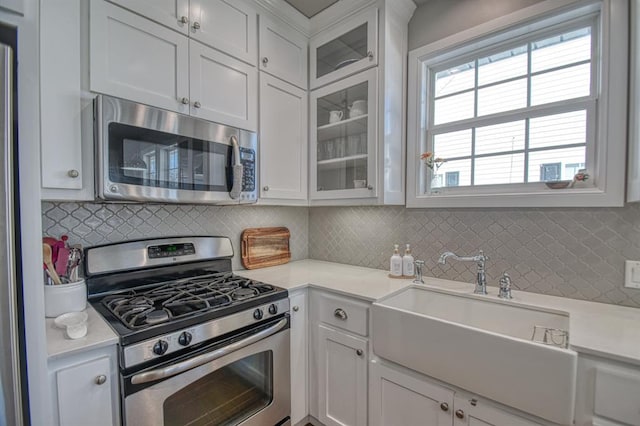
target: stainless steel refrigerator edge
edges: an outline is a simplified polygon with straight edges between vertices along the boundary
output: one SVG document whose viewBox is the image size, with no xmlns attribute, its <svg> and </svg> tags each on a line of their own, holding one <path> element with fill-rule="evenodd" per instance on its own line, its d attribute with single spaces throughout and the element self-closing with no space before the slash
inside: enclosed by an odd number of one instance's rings
<svg viewBox="0 0 640 426">
<path fill-rule="evenodd" d="M 13 114 L 13 52 L 11 48 L 5 45 L 0 45 L 0 99 L 2 99 L 0 115 L 3 143 L 1 164 L 3 169 L 0 175 L 0 186 L 4 193 L 0 201 L 4 200 L 4 206 L 0 206 L 0 241 L 4 241 L 5 247 L 0 252 L 0 320 L 2 325 L 0 333 L 0 340 L 3 350 L 0 354 L 0 426 L 9 425 L 21 425 L 23 421 L 22 416 L 19 339 L 18 330 L 18 304 L 15 249 L 14 196 L 14 181 L 13 177 L 14 167 L 13 145 L 14 141 Z"/>
</svg>

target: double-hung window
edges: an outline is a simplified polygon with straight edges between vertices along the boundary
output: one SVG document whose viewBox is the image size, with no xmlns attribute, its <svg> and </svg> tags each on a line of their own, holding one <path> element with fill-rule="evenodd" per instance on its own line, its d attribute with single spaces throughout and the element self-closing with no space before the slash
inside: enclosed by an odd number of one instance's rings
<svg viewBox="0 0 640 426">
<path fill-rule="evenodd" d="M 624 130 L 624 118 L 616 115 L 617 108 L 625 109 L 624 101 L 616 97 L 626 93 L 626 57 L 617 47 L 612 51 L 609 44 L 619 37 L 626 37 L 626 29 L 613 28 L 612 3 L 618 7 L 619 0 L 609 0 L 555 13 L 551 9 L 535 20 L 527 16 L 531 8 L 509 17 L 516 22 L 505 30 L 487 31 L 479 37 L 475 28 L 473 36 L 462 34 L 455 37 L 458 41 L 445 40 L 410 53 L 409 135 L 408 164 L 409 173 L 408 206 L 513 206 L 620 205 L 622 191 L 610 185 L 624 185 L 621 174 L 609 169 L 617 160 L 624 173 L 624 134 L 610 128 L 618 125 Z M 432 152 L 431 158 L 443 159 L 430 166 L 420 156 L 425 152 Z M 577 173 L 586 173 L 590 178 L 577 184 L 571 183 Z M 545 185 L 557 181 L 567 181 L 568 187 L 558 190 L 559 185 Z"/>
</svg>

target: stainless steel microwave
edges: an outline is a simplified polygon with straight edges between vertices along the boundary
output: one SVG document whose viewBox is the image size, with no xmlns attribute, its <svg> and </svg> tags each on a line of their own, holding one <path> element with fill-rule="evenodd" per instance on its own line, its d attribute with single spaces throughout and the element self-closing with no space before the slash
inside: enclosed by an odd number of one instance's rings
<svg viewBox="0 0 640 426">
<path fill-rule="evenodd" d="M 255 133 L 116 98 L 100 95 L 95 100 L 96 182 L 96 194 L 99 199 L 109 200 L 148 202 L 223 204 L 255 203 L 257 199 L 257 137 Z"/>
</svg>

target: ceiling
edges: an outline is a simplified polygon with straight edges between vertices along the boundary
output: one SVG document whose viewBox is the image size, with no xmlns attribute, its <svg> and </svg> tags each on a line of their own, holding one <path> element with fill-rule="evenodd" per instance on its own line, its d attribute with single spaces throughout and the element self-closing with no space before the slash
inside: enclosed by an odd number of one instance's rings
<svg viewBox="0 0 640 426">
<path fill-rule="evenodd" d="M 339 0 L 284 0 L 308 18 L 310 18 L 317 14 L 323 10 L 336 3 Z"/>
</svg>

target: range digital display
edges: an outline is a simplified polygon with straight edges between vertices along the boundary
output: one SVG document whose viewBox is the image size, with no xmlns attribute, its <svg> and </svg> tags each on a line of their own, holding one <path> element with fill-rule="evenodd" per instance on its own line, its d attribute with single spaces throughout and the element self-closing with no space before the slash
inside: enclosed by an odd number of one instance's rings
<svg viewBox="0 0 640 426">
<path fill-rule="evenodd" d="M 150 246 L 148 248 L 148 257 L 151 259 L 158 258 L 171 257 L 191 255 L 195 254 L 195 246 L 191 243 L 182 243 L 178 244 L 173 244 Z"/>
</svg>

